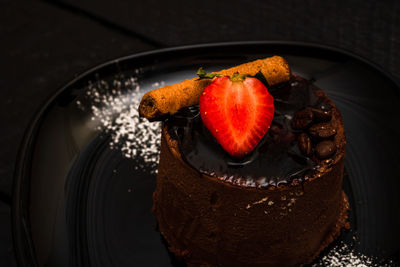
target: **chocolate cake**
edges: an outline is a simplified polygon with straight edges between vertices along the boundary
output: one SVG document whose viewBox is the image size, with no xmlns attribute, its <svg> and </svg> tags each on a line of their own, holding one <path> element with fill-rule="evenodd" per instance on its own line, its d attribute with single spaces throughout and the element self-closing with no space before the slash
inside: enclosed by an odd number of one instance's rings
<svg viewBox="0 0 400 267">
<path fill-rule="evenodd" d="M 156 190 L 153 195 L 155 213 L 160 231 L 167 242 L 170 251 L 186 262 L 188 266 L 298 266 L 309 263 L 340 234 L 342 228 L 350 228 L 347 221 L 348 201 L 342 188 L 345 148 L 345 134 L 341 116 L 335 105 L 324 92 L 305 79 L 294 75 L 289 81 L 266 87 L 274 98 L 275 114 L 269 130 L 251 153 L 241 158 L 234 158 L 221 147 L 203 124 L 197 105 L 182 108 L 176 113 L 167 117 L 163 124 L 161 148 Z"/>
</svg>

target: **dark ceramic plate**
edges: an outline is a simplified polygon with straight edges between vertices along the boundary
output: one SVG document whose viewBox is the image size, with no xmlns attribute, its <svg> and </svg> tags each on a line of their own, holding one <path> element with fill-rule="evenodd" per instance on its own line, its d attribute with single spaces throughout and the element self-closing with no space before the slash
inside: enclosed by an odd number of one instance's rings
<svg viewBox="0 0 400 267">
<path fill-rule="evenodd" d="M 157 128 L 135 119 L 137 101 L 144 92 L 163 83 L 173 83 L 192 76 L 200 65 L 211 71 L 259 58 L 278 54 L 286 57 L 295 73 L 312 80 L 330 96 L 342 113 L 348 140 L 345 170 L 344 188 L 351 201 L 350 223 L 353 230 L 344 232 L 313 264 L 318 265 L 332 265 L 336 258 L 344 264 L 360 260 L 365 263 L 399 265 L 400 205 L 399 117 L 400 91 L 395 81 L 378 67 L 359 57 L 340 50 L 309 44 L 281 42 L 245 42 L 191 46 L 161 50 L 130 56 L 112 61 L 92 69 L 70 82 L 45 104 L 35 118 L 23 142 L 15 174 L 13 213 L 13 231 L 16 255 L 19 263 L 24 266 L 165 266 L 180 265 L 169 254 L 159 233 L 151 210 L 157 157 Z"/>
</svg>

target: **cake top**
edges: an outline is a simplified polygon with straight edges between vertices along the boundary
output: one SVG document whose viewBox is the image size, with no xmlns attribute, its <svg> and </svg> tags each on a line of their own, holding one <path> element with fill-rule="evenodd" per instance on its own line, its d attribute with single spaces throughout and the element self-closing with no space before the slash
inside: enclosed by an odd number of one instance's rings
<svg viewBox="0 0 400 267">
<path fill-rule="evenodd" d="M 343 155 L 344 133 L 341 128 L 342 140 L 336 140 L 337 126 L 343 127 L 340 115 L 332 103 L 323 92 L 305 79 L 292 75 L 289 66 L 282 57 L 274 57 L 243 64 L 233 68 L 209 75 L 200 69 L 198 73 L 199 77 L 173 85 L 160 88 L 147 93 L 142 99 L 139 109 L 141 115 L 151 120 L 163 120 L 170 136 L 177 141 L 180 157 L 196 170 L 200 172 L 234 184 L 257 187 L 292 183 L 306 179 L 328 167 L 340 153 L 336 153 L 339 144 Z"/>
<path fill-rule="evenodd" d="M 170 136 L 178 142 L 182 159 L 195 169 L 200 172 L 234 184 L 238 184 L 253 187 L 266 187 L 272 185 L 276 186 L 282 183 L 287 184 L 295 180 L 301 181 L 312 175 L 323 161 L 333 156 L 336 151 L 336 146 L 333 140 L 336 130 L 332 123 L 332 108 L 326 96 L 316 87 L 301 77 L 294 77 L 290 82 L 271 87 L 270 91 L 275 100 L 275 112 L 270 129 L 250 153 L 241 158 L 235 157 L 226 152 L 203 122 L 198 105 L 182 109 L 178 113 L 168 118 L 166 122 Z"/>
</svg>

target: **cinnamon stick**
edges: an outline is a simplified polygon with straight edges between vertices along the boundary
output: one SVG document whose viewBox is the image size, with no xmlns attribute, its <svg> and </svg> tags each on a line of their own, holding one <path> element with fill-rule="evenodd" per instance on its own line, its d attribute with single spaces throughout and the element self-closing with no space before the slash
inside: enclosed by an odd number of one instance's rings
<svg viewBox="0 0 400 267">
<path fill-rule="evenodd" d="M 139 107 L 139 114 L 144 117 L 150 120 L 156 120 L 168 114 L 175 114 L 179 109 L 197 104 L 200 96 L 205 87 L 211 83 L 213 79 L 204 79 L 192 78 L 173 85 L 169 85 L 147 92 L 142 98 Z M 290 67 L 285 59 L 279 56 L 274 56 L 267 58 L 257 60 L 217 72 L 219 74 L 231 76 L 235 73 L 254 75 L 261 71 L 270 86 L 289 80 L 291 75 Z"/>
</svg>

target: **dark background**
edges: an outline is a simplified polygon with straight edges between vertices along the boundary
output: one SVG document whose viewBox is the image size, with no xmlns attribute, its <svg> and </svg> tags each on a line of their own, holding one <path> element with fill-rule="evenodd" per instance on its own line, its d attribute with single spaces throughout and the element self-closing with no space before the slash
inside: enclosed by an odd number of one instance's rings
<svg viewBox="0 0 400 267">
<path fill-rule="evenodd" d="M 104 1 L 94 0 L 80 1 L 76 0 L 54 1 L 18 1 L 0 0 L 0 122 L 2 126 L 0 141 L 0 266 L 16 266 L 12 245 L 10 214 L 13 172 L 19 145 L 25 130 L 33 116 L 43 102 L 60 87 L 79 73 L 102 62 L 122 56 L 165 47 L 215 42 L 261 40 L 286 40 L 318 43 L 341 48 L 362 56 L 381 66 L 388 72 L 400 80 L 400 1 L 347 0 L 343 1 L 278 1 L 266 0 L 244 1 L 159 1 L 155 0 L 137 1 L 132 0 Z"/>
</svg>

